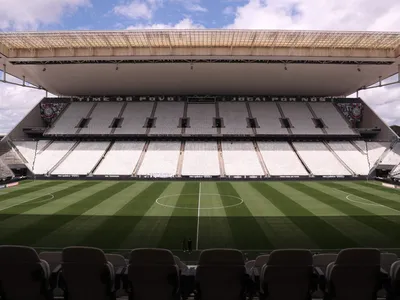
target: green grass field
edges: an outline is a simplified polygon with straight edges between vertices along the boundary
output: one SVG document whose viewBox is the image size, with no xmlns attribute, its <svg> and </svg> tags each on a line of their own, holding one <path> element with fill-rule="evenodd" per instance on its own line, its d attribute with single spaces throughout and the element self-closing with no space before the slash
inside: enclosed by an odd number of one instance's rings
<svg viewBox="0 0 400 300">
<path fill-rule="evenodd" d="M 0 244 L 22 244 L 44 249 L 50 248 L 55 249 L 71 245 L 83 245 L 99 247 L 108 251 L 124 251 L 139 247 L 163 247 L 178 251 L 181 247 L 181 241 L 184 236 L 192 238 L 194 248 L 198 250 L 215 247 L 230 247 L 248 251 L 264 251 L 277 248 L 337 249 L 346 247 L 369 246 L 385 249 L 400 248 L 400 192 L 383 187 L 377 182 L 346 181 L 304 182 L 214 182 L 86 181 L 31 181 L 12 188 L 0 190 Z"/>
</svg>

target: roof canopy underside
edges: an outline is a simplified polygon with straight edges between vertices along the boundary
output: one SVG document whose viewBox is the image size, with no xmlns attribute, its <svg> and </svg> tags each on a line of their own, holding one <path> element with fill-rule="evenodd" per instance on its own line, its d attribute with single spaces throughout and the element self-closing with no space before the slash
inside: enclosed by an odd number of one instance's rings
<svg viewBox="0 0 400 300">
<path fill-rule="evenodd" d="M 127 47 L 138 48 L 210 47 L 277 47 L 300 48 L 369 49 L 395 50 L 400 44 L 400 33 L 382 32 L 341 32 L 319 31 L 280 31 L 258 30 L 142 30 L 138 31 L 75 31 L 53 32 L 5 33 L 0 33 L 0 43 L 10 50 L 29 49 L 91 48 L 122 48 Z"/>
<path fill-rule="evenodd" d="M 256 30 L 142 30 L 138 31 L 68 31 L 62 32 L 0 33 L 0 53 L 4 55 L 0 60 L 0 70 L 5 65 L 8 73 L 42 87 L 55 94 L 68 95 L 176 95 L 188 94 L 285 95 L 313 95 L 330 96 L 351 94 L 361 87 L 373 84 L 398 72 L 400 60 L 400 33 L 377 32 L 278 31 Z"/>
</svg>

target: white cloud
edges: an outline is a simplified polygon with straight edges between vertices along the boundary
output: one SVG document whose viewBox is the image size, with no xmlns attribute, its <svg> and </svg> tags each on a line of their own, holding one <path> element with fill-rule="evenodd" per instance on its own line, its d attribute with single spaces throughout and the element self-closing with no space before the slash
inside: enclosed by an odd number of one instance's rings
<svg viewBox="0 0 400 300">
<path fill-rule="evenodd" d="M 61 18 L 66 14 L 74 12 L 78 7 L 90 6 L 90 0 L 10 0 L 0 0 L 0 29 L 5 30 L 36 30 L 41 25 L 45 25 L 60 22 Z"/>
<path fill-rule="evenodd" d="M 124 16 L 133 19 L 151 19 L 155 11 L 163 4 L 163 0 L 136 0 L 120 5 L 115 6 L 113 10 L 115 14 Z"/>
<path fill-rule="evenodd" d="M 397 0 L 353 0 L 351 1 L 345 0 L 250 0 L 245 5 L 236 7 L 236 17 L 234 23 L 228 27 L 235 28 L 260 29 L 297 29 L 332 30 L 400 30 L 400 2 Z"/>
<path fill-rule="evenodd" d="M 231 15 L 235 13 L 235 8 L 232 6 L 229 6 L 225 7 L 222 13 L 225 15 Z"/>
<path fill-rule="evenodd" d="M 206 12 L 208 11 L 207 8 L 204 7 L 199 4 L 195 3 L 191 3 L 189 2 L 185 4 L 185 8 L 189 11 L 194 12 Z"/>
<path fill-rule="evenodd" d="M 168 23 L 168 24 L 139 24 L 134 25 L 130 26 L 127 28 L 128 30 L 141 29 L 201 29 L 205 27 L 203 25 L 194 23 L 190 18 L 185 18 L 175 24 Z"/>
<path fill-rule="evenodd" d="M 382 0 L 378 1 L 374 0 L 303 0 L 248 0 L 245 4 L 239 5 L 235 8 L 235 21 L 227 27 L 241 29 L 281 29 L 304 30 L 348 30 L 371 31 L 400 31 L 400 1 L 396 0 Z M 363 91 L 359 94 L 365 101 L 371 105 L 376 112 L 390 124 L 400 124 L 400 85 L 394 85 L 389 88 L 385 87 Z"/>
<path fill-rule="evenodd" d="M 43 91 L 27 88 L 17 86 L 8 84 L 0 83 L 0 133 L 8 133 L 14 126 L 20 122 L 25 115 L 45 96 L 45 91 Z"/>
</svg>

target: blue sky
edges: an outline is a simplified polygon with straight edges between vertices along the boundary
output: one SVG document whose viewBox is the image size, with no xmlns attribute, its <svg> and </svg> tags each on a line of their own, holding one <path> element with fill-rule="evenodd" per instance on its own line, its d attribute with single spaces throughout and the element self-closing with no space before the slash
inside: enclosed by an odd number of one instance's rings
<svg viewBox="0 0 400 300">
<path fill-rule="evenodd" d="M 27 31 L 74 30 L 103 30 L 147 28 L 177 28 L 181 29 L 198 28 L 272 29 L 325 30 L 400 31 L 400 0 L 238 0 L 108 0 L 0 0 L 0 31 Z M 0 133 L 8 132 L 45 94 L 42 92 L 0 83 Z M 372 106 L 384 120 L 391 124 L 400 124 L 400 85 L 361 92 L 360 96 Z"/>
</svg>

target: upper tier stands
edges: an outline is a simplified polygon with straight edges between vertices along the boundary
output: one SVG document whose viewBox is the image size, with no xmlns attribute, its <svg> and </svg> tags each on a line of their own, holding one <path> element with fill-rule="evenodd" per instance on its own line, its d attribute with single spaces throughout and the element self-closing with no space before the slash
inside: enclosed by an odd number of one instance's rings
<svg viewBox="0 0 400 300">
<path fill-rule="evenodd" d="M 242 176 L 251 175 L 259 175 L 257 176 L 265 175 L 263 171 L 262 167 L 256 153 L 254 146 L 252 142 L 222 142 L 222 148 L 223 152 L 222 154 L 224 162 L 226 175 L 230 176 L 238 175 Z"/>
<path fill-rule="evenodd" d="M 179 134 L 182 132 L 182 128 L 179 127 L 179 120 L 183 117 L 184 103 L 180 102 L 175 102 L 167 103 L 161 102 L 156 104 L 157 106 L 154 117 L 156 118 L 155 123 L 155 127 L 151 128 L 150 134 Z"/>
<path fill-rule="evenodd" d="M 186 142 L 185 145 L 184 157 L 183 162 L 182 175 L 200 175 L 207 176 L 220 175 L 219 163 L 217 142 Z"/>
<path fill-rule="evenodd" d="M 214 118 L 218 117 L 222 118 L 222 126 L 220 133 L 230 135 L 250 135 L 254 133 L 248 120 L 252 116 L 256 122 L 255 134 L 288 135 L 314 135 L 318 134 L 345 135 L 358 135 L 349 125 L 333 103 L 253 102 L 219 102 L 211 104 L 207 103 L 161 102 L 131 102 L 127 103 L 117 102 L 74 102 L 69 104 L 52 127 L 47 130 L 46 135 L 61 134 L 70 134 L 98 135 L 115 134 L 122 135 L 137 134 L 164 135 L 179 135 L 184 132 L 193 135 L 208 135 L 217 134 L 218 130 L 215 126 Z M 288 118 L 293 128 L 289 129 L 285 128 L 281 122 L 282 117 Z M 326 127 L 323 129 L 317 128 L 312 118 L 319 118 Z M 184 117 L 188 118 L 187 128 L 180 127 L 180 120 Z M 147 128 L 146 120 L 154 116 L 154 123 L 152 128 Z M 113 119 L 121 117 L 117 128 L 112 128 Z M 82 128 L 77 127 L 84 118 L 88 118 L 87 124 Z M 187 109 L 185 116 L 185 105 Z"/>
<path fill-rule="evenodd" d="M 111 142 L 80 142 L 78 145 L 52 173 L 52 174 L 57 175 L 67 174 L 78 175 L 83 175 L 88 174 L 91 172 L 106 150 L 110 143 Z"/>
<path fill-rule="evenodd" d="M 267 168 L 270 175 L 275 176 L 305 176 L 309 175 L 307 171 L 290 145 L 286 142 L 257 142 L 259 149 Z"/>
<path fill-rule="evenodd" d="M 352 130 L 342 114 L 338 110 L 333 103 L 324 103 L 318 102 L 320 103 L 310 103 L 311 107 L 315 114 L 317 118 L 320 118 L 323 122 L 325 126 L 325 130 L 328 134 L 349 135 L 355 135 L 356 133 Z"/>
<path fill-rule="evenodd" d="M 292 126 L 291 130 L 293 134 L 324 134 L 320 128 L 316 128 L 312 118 L 314 118 L 311 112 L 306 103 L 293 103 L 283 102 L 278 105 L 280 105 L 286 118 L 289 118 Z"/>
<path fill-rule="evenodd" d="M 181 144 L 181 142 L 160 142 L 150 142 L 146 153 L 143 161 L 137 175 L 145 175 L 157 177 L 172 177 L 176 175 Z"/>
<path fill-rule="evenodd" d="M 146 118 L 150 117 L 154 104 L 155 103 L 143 102 L 137 103 L 128 103 L 122 115 L 123 120 L 120 128 L 116 128 L 114 134 L 122 134 L 126 135 L 131 134 L 145 134 L 147 129 L 145 126 Z"/>
<path fill-rule="evenodd" d="M 68 105 L 66 109 L 62 112 L 58 119 L 52 127 L 47 132 L 47 134 L 75 134 L 79 128 L 77 127 L 80 121 L 84 118 L 88 117 L 89 113 L 96 103 L 88 102 L 73 102 Z M 106 103 L 99 103 L 100 107 L 101 106 Z"/>
<path fill-rule="evenodd" d="M 288 130 L 281 125 L 280 118 L 282 118 L 276 103 L 269 102 L 263 103 L 257 102 L 253 102 L 249 104 L 253 118 L 256 118 L 259 127 L 256 130 L 258 134 L 281 134 L 285 135 L 289 134 Z"/>
<path fill-rule="evenodd" d="M 308 168 L 309 168 L 313 175 L 345 175 L 350 176 L 351 174 L 344 166 L 325 145 L 324 143 L 320 142 L 294 142 L 293 144 L 297 151 L 297 152 Z"/>
<path fill-rule="evenodd" d="M 247 121 L 249 115 L 245 103 L 238 103 L 222 102 L 218 103 L 219 107 L 219 114 L 222 119 L 223 117 L 223 123 L 224 127 L 220 129 L 222 134 L 253 134 L 252 128 L 248 128 Z"/>
<path fill-rule="evenodd" d="M 355 174 L 360 175 L 368 175 L 370 168 L 368 162 L 367 155 L 356 148 L 349 142 L 329 142 L 329 145 L 332 149 L 349 168 L 353 170 Z"/>
<path fill-rule="evenodd" d="M 213 127 L 213 121 L 216 116 L 215 104 L 193 104 L 188 104 L 187 118 L 190 118 L 190 127 L 185 129 L 185 133 L 190 134 L 217 134 L 217 129 Z"/>
<path fill-rule="evenodd" d="M 112 128 L 111 127 L 112 121 L 117 118 L 123 106 L 123 103 L 115 102 L 108 103 L 100 103 L 96 105 L 90 116 L 90 120 L 86 127 L 81 129 L 79 133 L 82 134 L 107 134 L 111 133 Z"/>
<path fill-rule="evenodd" d="M 95 171 L 93 175 L 132 175 L 135 167 L 138 161 L 144 147 L 145 143 L 143 142 L 115 142 Z"/>
</svg>

